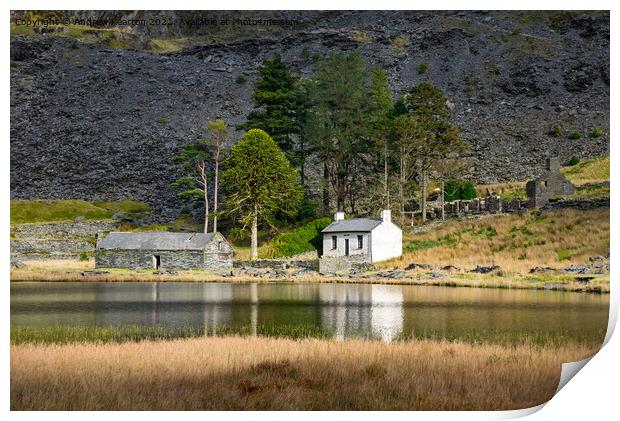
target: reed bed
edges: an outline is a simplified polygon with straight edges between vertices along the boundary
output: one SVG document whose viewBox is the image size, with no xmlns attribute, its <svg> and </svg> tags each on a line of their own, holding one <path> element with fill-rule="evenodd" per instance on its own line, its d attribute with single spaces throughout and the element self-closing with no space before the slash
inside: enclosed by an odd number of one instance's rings
<svg viewBox="0 0 620 421">
<path fill-rule="evenodd" d="M 578 343 L 558 347 L 524 344 L 513 346 L 481 345 L 429 340 L 400 341 L 388 344 L 374 341 L 349 340 L 340 342 L 316 339 L 295 340 L 258 337 L 191 338 L 189 339 L 98 344 L 78 343 L 63 345 L 24 344 L 11 346 L 11 410 L 282 410 L 492 410 L 525 408 L 540 404 L 551 398 L 558 384 L 562 363 L 582 359 L 593 354 L 597 349 Z"/>
<path fill-rule="evenodd" d="M 224 325 L 207 327 L 194 325 L 168 326 L 164 325 L 77 326 L 73 325 L 25 326 L 11 326 L 10 337 L 11 345 L 32 344 L 111 343 L 170 340 L 188 338 L 238 336 L 248 337 L 253 336 L 294 339 L 333 339 L 333 332 L 316 325 L 300 324 L 258 324 L 253 326 L 248 324 Z M 475 329 L 467 331 L 434 330 L 420 329 L 402 332 L 394 341 L 427 340 L 458 342 L 477 344 L 524 345 L 551 346 L 556 347 L 581 343 L 595 348 L 602 344 L 607 330 L 603 328 L 578 332 L 573 332 L 566 329 L 550 331 L 539 330 L 519 331 L 500 329 Z M 358 332 L 350 332 L 350 338 L 379 341 L 383 338 L 378 334 L 373 334 Z"/>
</svg>

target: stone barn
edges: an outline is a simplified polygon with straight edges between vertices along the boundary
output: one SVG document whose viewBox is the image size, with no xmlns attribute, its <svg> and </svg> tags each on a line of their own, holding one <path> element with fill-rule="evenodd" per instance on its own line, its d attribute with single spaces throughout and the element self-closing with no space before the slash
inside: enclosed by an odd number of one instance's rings
<svg viewBox="0 0 620 421">
<path fill-rule="evenodd" d="M 233 248 L 220 233 L 182 233 L 160 232 L 111 232 L 104 238 L 98 240 L 96 247 L 96 268 L 123 268 L 180 269 L 194 269 L 215 270 L 232 268 Z"/>
<path fill-rule="evenodd" d="M 322 231 L 323 239 L 323 253 L 319 261 L 319 270 L 323 273 L 333 273 L 343 270 L 348 270 L 368 264 L 387 260 L 402 255 L 402 230 L 391 221 L 391 210 L 382 210 L 380 218 L 360 218 L 344 220 L 344 212 L 335 213 L 334 221 Z"/>
</svg>

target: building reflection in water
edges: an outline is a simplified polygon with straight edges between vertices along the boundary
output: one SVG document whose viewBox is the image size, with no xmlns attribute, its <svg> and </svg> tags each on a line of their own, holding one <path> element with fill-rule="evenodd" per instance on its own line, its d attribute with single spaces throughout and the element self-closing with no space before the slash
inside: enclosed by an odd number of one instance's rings
<svg viewBox="0 0 620 421">
<path fill-rule="evenodd" d="M 50 325 L 142 325 L 193 326 L 204 328 L 206 334 L 213 334 L 226 328 L 241 327 L 256 335 L 262 326 L 281 327 L 315 327 L 328 332 L 338 339 L 353 337 L 392 340 L 401 335 L 406 337 L 417 333 L 449 337 L 487 332 L 505 334 L 514 332 L 584 337 L 607 327 L 609 300 L 607 295 L 565 293 L 553 291 L 538 291 L 355 284 L 255 284 L 201 283 L 26 283 L 11 285 L 11 324 L 35 326 Z"/>
<path fill-rule="evenodd" d="M 337 339 L 343 339 L 348 336 L 380 338 L 385 341 L 389 341 L 402 332 L 403 320 L 403 301 L 402 288 L 398 286 L 382 285 L 358 285 L 336 284 L 321 284 L 320 289 L 321 313 L 322 326 L 331 330 Z"/>
</svg>

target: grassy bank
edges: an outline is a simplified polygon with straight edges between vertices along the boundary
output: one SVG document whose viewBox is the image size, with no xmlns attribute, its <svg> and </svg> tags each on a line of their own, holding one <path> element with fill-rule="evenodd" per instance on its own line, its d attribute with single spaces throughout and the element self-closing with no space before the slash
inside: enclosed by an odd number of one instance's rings
<svg viewBox="0 0 620 421">
<path fill-rule="evenodd" d="M 380 263 L 380 267 L 405 267 L 414 262 L 438 265 L 455 265 L 461 267 L 468 267 L 498 265 L 505 275 L 528 273 L 531 268 L 538 266 L 561 268 L 574 263 L 587 263 L 590 256 L 604 256 L 609 253 L 610 225 L 609 208 L 586 211 L 566 210 L 541 214 L 530 212 L 521 214 L 493 215 L 473 220 L 449 220 L 435 228 L 424 232 L 409 232 L 404 234 L 402 258 Z"/>
<path fill-rule="evenodd" d="M 86 220 L 110 220 L 115 213 L 122 213 L 132 217 L 138 218 L 143 216 L 151 210 L 148 204 L 131 200 L 115 201 L 97 201 L 73 200 L 11 200 L 10 215 L 11 224 L 38 223 L 43 223 L 69 221 L 73 221 L 78 217 L 82 217 Z"/>
<path fill-rule="evenodd" d="M 342 342 L 308 339 L 299 341 L 257 337 L 228 337 L 224 338 L 200 338 L 153 342 L 128 342 L 119 344 L 11 345 L 11 410 L 157 410 L 240 409 L 385 410 L 389 409 L 450 410 L 489 410 L 526 408 L 545 402 L 552 397 L 559 380 L 561 363 L 583 359 L 597 350 L 581 344 L 559 347 L 528 345 L 509 346 L 491 345 L 475 345 L 427 340 L 386 343 L 350 340 Z"/>
</svg>

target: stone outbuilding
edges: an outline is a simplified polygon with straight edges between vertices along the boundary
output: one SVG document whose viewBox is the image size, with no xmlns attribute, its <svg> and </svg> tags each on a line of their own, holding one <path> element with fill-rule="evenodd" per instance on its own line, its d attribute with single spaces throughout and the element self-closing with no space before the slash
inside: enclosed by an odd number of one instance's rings
<svg viewBox="0 0 620 421">
<path fill-rule="evenodd" d="M 183 233 L 161 232 L 111 232 L 104 238 L 98 240 L 96 247 L 96 268 L 125 268 L 178 269 L 193 269 L 216 270 L 233 268 L 233 248 L 220 233 Z"/>
<path fill-rule="evenodd" d="M 323 240 L 323 253 L 319 261 L 319 270 L 323 273 L 334 273 L 339 271 L 353 269 L 357 266 L 388 260 L 402 255 L 402 230 L 391 221 L 391 210 L 383 210 L 380 218 L 360 218 L 345 220 L 344 212 L 337 212 L 332 223 L 322 230 Z"/>
<path fill-rule="evenodd" d="M 570 195 L 575 193 L 575 188 L 571 182 L 566 179 L 560 170 L 560 160 L 556 157 L 546 159 L 546 167 L 545 172 L 535 179 L 527 182 L 526 187 L 526 191 L 528 198 L 528 207 L 533 208 L 540 208 L 547 204 L 551 198 L 566 195 Z"/>
</svg>

